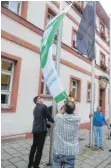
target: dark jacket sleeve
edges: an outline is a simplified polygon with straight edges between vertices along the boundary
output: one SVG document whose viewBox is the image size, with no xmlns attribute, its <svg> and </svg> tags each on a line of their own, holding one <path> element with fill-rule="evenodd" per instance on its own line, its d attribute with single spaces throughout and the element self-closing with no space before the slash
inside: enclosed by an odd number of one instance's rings
<svg viewBox="0 0 111 168">
<path fill-rule="evenodd" d="M 48 108 L 46 107 L 48 106 L 44 106 L 44 114 L 47 119 L 51 122 L 54 123 L 54 120 L 49 112 Z"/>
<path fill-rule="evenodd" d="M 50 115 L 52 116 L 52 106 L 49 106 L 48 109 Z"/>
</svg>

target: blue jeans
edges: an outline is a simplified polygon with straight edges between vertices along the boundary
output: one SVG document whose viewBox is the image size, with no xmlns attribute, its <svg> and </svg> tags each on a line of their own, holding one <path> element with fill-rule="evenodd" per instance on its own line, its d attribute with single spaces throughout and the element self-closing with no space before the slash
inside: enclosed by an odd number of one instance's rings
<svg viewBox="0 0 111 168">
<path fill-rule="evenodd" d="M 54 153 L 53 154 L 53 168 L 62 168 L 63 165 L 63 168 L 74 168 L 75 162 L 75 156 L 70 156 L 58 155 Z"/>
<path fill-rule="evenodd" d="M 103 134 L 103 127 L 101 126 L 94 126 L 94 137 L 95 145 L 99 147 L 103 147 L 103 139 L 104 141 Z"/>
</svg>

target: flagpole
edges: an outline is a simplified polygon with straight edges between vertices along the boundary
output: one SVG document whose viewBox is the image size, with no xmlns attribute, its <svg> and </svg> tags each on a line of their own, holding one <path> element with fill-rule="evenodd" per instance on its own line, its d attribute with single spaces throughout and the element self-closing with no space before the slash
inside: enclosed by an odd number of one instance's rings
<svg viewBox="0 0 111 168">
<path fill-rule="evenodd" d="M 95 48 L 95 36 L 94 38 L 94 59 L 92 61 L 92 71 L 91 86 L 91 111 L 92 117 L 90 119 L 90 136 L 89 141 L 89 145 L 92 149 L 94 147 L 93 138 L 93 121 L 94 107 L 94 92 L 95 78 L 95 57 L 96 53 Z M 96 22 L 96 2 L 97 1 L 93 2 L 94 8 L 94 18 Z M 94 32 L 95 30 L 95 23 L 94 25 Z M 95 34 L 96 36 L 96 31 Z"/>
<path fill-rule="evenodd" d="M 110 63 L 109 67 L 110 71 L 109 80 L 109 121 L 111 125 L 111 13 L 110 15 Z"/>
<path fill-rule="evenodd" d="M 59 27 L 57 40 L 57 44 L 56 57 L 56 69 L 59 76 L 60 64 L 60 57 L 61 45 L 62 31 L 62 21 Z M 62 11 L 62 1 L 60 1 L 60 14 Z"/>
<path fill-rule="evenodd" d="M 61 23 L 58 30 L 57 38 L 57 42 L 56 55 L 56 61 L 55 65 L 57 72 L 57 73 L 59 77 L 60 65 L 60 57 L 61 45 L 62 31 L 62 21 Z M 53 151 L 54 139 L 55 135 L 54 131 L 55 133 L 54 129 L 51 129 L 50 134 L 50 145 L 49 160 L 49 165 L 52 165 L 52 161 Z M 56 112 L 57 108 L 57 105 L 55 101 L 53 99 L 52 108 L 52 116 L 54 119 L 56 114 L 57 110 Z M 62 10 L 62 1 L 60 1 L 60 14 Z"/>
<path fill-rule="evenodd" d="M 94 111 L 94 88 L 95 74 L 95 59 L 93 59 L 92 62 L 92 72 L 91 85 L 91 114 L 93 115 Z M 93 116 L 90 118 L 90 143 L 89 145 L 92 149 L 93 147 Z M 94 51 L 94 53 L 95 53 L 95 52 Z"/>
</svg>

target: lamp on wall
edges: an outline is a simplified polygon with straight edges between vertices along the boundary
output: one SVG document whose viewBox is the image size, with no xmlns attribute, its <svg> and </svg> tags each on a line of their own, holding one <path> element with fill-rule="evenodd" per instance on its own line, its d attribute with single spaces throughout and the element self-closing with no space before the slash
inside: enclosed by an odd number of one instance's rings
<svg viewBox="0 0 111 168">
<path fill-rule="evenodd" d="M 104 88 L 105 90 L 109 81 L 108 77 L 104 76 L 100 76 L 99 79 L 99 85 L 100 89 L 104 90 Z"/>
</svg>

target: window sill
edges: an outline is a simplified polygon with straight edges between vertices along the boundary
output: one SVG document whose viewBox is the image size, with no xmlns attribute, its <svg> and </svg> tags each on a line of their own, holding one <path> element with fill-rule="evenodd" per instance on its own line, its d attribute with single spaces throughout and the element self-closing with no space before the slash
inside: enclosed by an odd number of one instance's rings
<svg viewBox="0 0 111 168">
<path fill-rule="evenodd" d="M 100 69 L 105 72 L 107 72 L 107 69 L 105 69 L 101 68 L 101 65 L 100 68 Z"/>
<path fill-rule="evenodd" d="M 13 11 L 15 10 L 5 6 L 1 6 L 1 7 L 6 9 L 16 14 L 17 15 L 19 15 L 19 13 L 15 11 Z"/>
<path fill-rule="evenodd" d="M 75 46 L 76 47 L 72 46 L 72 49 L 78 51 L 77 47 Z"/>
<path fill-rule="evenodd" d="M 101 39 L 109 46 L 110 45 L 106 39 L 102 38 L 100 33 L 97 29 L 96 32 Z"/>
<path fill-rule="evenodd" d="M 1 108 L 2 110 L 6 109 L 4 110 L 9 110 L 13 109 L 13 108 L 7 105 L 5 106 L 1 105 Z"/>
<path fill-rule="evenodd" d="M 78 100 L 75 100 L 75 102 L 80 103 L 80 102 L 79 98 Z"/>
<path fill-rule="evenodd" d="M 39 96 L 45 100 L 53 100 L 53 97 L 49 95 L 41 95 Z"/>
<path fill-rule="evenodd" d="M 16 108 L 14 107 L 7 106 L 3 107 L 2 105 L 1 110 L 1 112 L 4 113 L 15 113 L 16 112 Z"/>
</svg>

